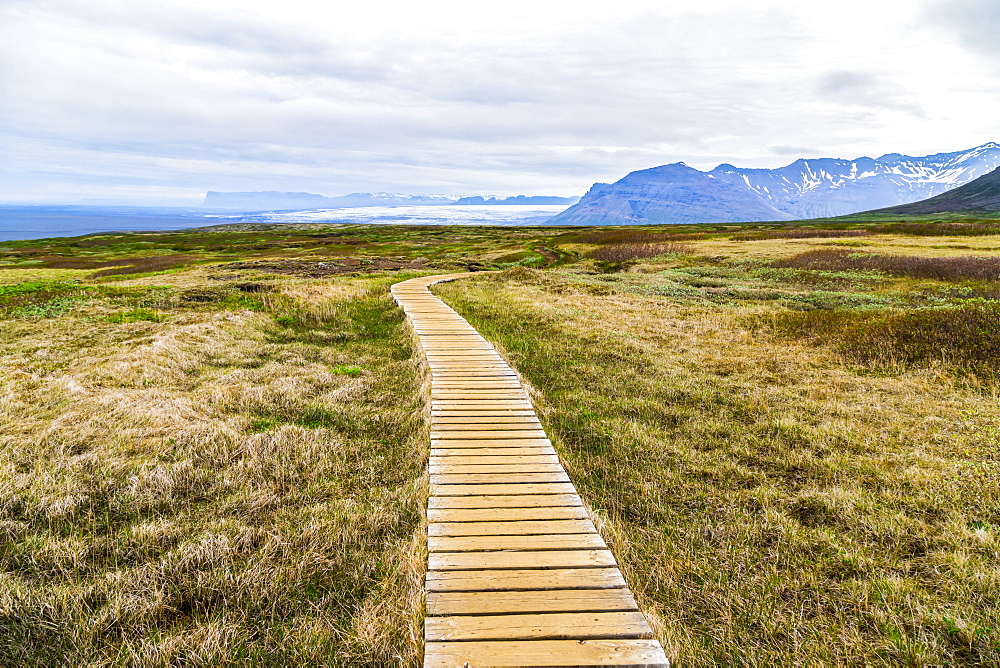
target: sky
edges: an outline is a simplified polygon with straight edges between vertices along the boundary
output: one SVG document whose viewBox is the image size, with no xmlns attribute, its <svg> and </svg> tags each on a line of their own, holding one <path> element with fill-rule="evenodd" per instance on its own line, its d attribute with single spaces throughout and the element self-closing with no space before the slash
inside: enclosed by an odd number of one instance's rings
<svg viewBox="0 0 1000 668">
<path fill-rule="evenodd" d="M 841 0 L 837 3 L 647 0 L 506 0 L 502 4 L 461 1 L 165 0 L 0 0 L 0 202 L 110 202 L 195 206 L 207 191 L 281 190 L 337 195 L 353 192 L 394 192 L 414 194 L 581 195 L 595 182 L 613 182 L 628 172 L 680 160 L 703 170 L 724 163 L 774 168 L 800 157 L 872 157 L 891 152 L 919 155 L 970 148 L 1000 137 L 1000 3 L 995 0 Z"/>
</svg>

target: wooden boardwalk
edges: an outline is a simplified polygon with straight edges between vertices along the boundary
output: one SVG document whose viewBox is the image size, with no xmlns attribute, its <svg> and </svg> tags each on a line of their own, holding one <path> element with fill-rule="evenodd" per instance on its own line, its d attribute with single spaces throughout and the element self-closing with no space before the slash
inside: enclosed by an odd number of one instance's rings
<svg viewBox="0 0 1000 668">
<path fill-rule="evenodd" d="M 495 666 L 668 666 L 665 655 L 630 593 L 612 555 L 595 528 L 535 414 L 516 374 L 477 331 L 427 289 L 431 284 L 468 275 L 456 274 L 413 279 L 393 285 L 392 293 L 412 323 L 429 366 L 432 382 L 428 566 L 426 578 L 425 668 Z"/>
</svg>

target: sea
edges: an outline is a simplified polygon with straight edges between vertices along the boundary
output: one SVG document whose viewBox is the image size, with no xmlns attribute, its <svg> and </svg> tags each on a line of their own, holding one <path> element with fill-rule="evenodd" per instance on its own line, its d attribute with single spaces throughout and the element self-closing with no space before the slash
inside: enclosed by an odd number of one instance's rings
<svg viewBox="0 0 1000 668">
<path fill-rule="evenodd" d="M 0 241 L 68 237 L 107 232 L 140 231 L 162 231 L 241 223 L 347 223 L 381 225 L 459 225 L 522 226 L 545 225 L 550 218 L 565 209 L 565 205 L 445 205 L 370 207 L 241 213 L 221 213 L 195 209 L 114 206 L 44 206 L 0 205 Z"/>
</svg>

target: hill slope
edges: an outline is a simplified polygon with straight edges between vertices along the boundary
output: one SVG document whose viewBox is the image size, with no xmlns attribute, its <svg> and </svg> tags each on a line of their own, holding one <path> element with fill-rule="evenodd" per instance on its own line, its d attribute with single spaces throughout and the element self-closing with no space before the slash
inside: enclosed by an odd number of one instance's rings
<svg viewBox="0 0 1000 668">
<path fill-rule="evenodd" d="M 702 172 L 680 163 L 633 172 L 614 184 L 596 183 L 579 203 L 552 219 L 552 223 L 577 224 L 690 223 L 695 222 L 743 222 L 831 217 L 911 203 L 938 195 L 976 179 L 1000 166 L 1000 144 L 991 142 L 970 150 L 917 157 L 889 154 L 876 158 L 799 160 L 778 169 L 752 169 L 723 164 L 708 172 Z"/>
<path fill-rule="evenodd" d="M 1000 213 L 1000 168 L 955 189 L 928 199 L 909 204 L 877 210 L 869 213 L 914 215 L 957 212 L 970 213 Z"/>
</svg>

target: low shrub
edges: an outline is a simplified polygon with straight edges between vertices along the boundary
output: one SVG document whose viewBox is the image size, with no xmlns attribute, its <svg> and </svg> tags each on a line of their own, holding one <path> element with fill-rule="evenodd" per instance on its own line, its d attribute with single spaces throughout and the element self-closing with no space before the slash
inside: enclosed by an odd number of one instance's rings
<svg viewBox="0 0 1000 668">
<path fill-rule="evenodd" d="M 90 277 L 95 278 L 110 276 L 151 273 L 173 269 L 188 265 L 195 259 L 193 256 L 184 254 L 133 257 L 110 260 L 98 260 L 89 258 L 73 257 L 51 257 L 43 260 L 42 265 L 48 268 L 75 269 L 93 269 L 98 270 Z"/>
<path fill-rule="evenodd" d="M 697 240 L 705 238 L 706 232 L 686 233 L 678 233 L 656 232 L 645 230 L 613 229 L 609 230 L 600 230 L 587 233 L 575 237 L 571 240 L 576 243 L 599 244 L 603 245 L 628 243 L 633 244 L 658 243 Z"/>
<path fill-rule="evenodd" d="M 737 233 L 730 238 L 734 241 L 748 241 L 778 239 L 834 238 L 855 237 L 871 236 L 873 232 L 866 229 L 834 230 L 825 229 L 779 229 Z"/>
<path fill-rule="evenodd" d="M 792 257 L 773 262 L 771 266 L 777 268 L 844 271 L 850 270 L 873 271 L 916 278 L 944 280 L 970 280 L 991 281 L 1000 280 L 1000 257 L 968 256 L 946 257 L 932 257 L 885 255 L 853 252 L 839 249 L 816 249 Z"/>
<path fill-rule="evenodd" d="M 689 252 L 689 248 L 681 244 L 673 243 L 618 243 L 603 246 L 589 253 L 587 257 L 604 262 L 624 262 L 632 260 L 647 259 L 666 254 L 682 255 Z"/>
<path fill-rule="evenodd" d="M 981 222 L 902 222 L 877 226 L 877 231 L 881 233 L 913 235 L 914 236 L 983 236 L 1000 235 L 1000 221 L 985 221 Z"/>
</svg>

